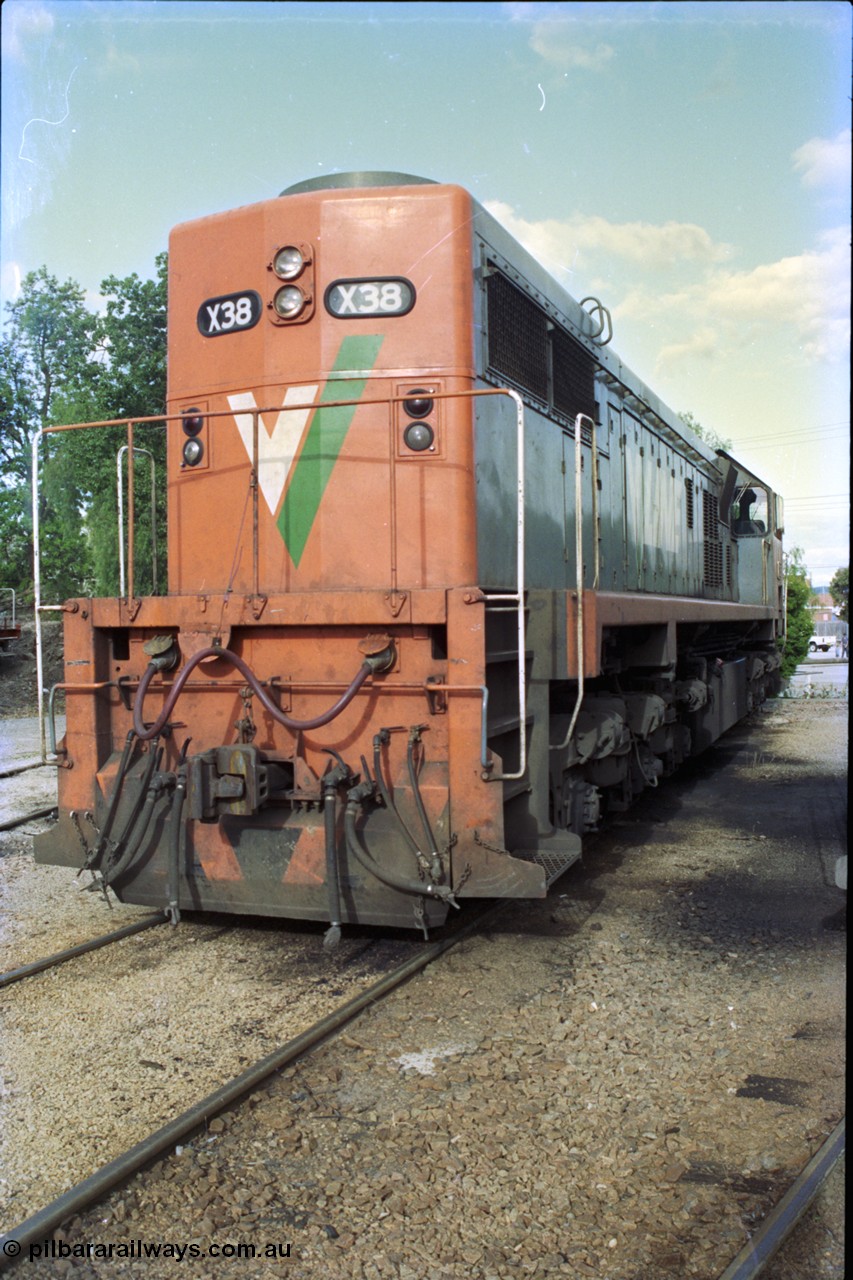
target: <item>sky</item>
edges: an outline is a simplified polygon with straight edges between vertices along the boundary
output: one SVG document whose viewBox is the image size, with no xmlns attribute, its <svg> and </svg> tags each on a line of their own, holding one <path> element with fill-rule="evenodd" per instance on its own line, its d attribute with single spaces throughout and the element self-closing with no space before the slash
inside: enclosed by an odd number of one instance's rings
<svg viewBox="0 0 853 1280">
<path fill-rule="evenodd" d="M 267 199 L 305 178 L 342 170 L 394 170 L 461 184 L 506 225 L 576 298 L 597 295 L 613 314 L 613 349 L 667 404 L 731 441 L 733 454 L 786 498 L 786 545 L 800 547 L 816 587 L 849 561 L 851 9 L 846 0 L 635 3 L 320 3 L 189 0 L 5 0 L 2 9 L 2 298 L 11 301 L 27 273 L 43 265 L 60 280 L 74 279 L 97 308 L 101 282 L 109 275 L 149 277 L 175 223 Z"/>
</svg>

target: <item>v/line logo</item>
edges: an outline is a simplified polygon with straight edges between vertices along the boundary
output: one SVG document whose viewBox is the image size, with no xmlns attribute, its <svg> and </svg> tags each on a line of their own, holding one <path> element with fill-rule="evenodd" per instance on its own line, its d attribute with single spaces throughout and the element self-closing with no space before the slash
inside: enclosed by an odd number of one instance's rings
<svg viewBox="0 0 853 1280">
<path fill-rule="evenodd" d="M 384 337 L 380 334 L 344 337 L 331 372 L 316 401 L 319 384 L 289 387 L 272 429 L 260 415 L 258 435 L 258 483 L 273 518 L 285 493 L 276 523 L 295 566 L 299 565 L 327 484 L 341 450 L 357 405 L 329 405 L 327 401 L 361 399 Z M 253 457 L 253 414 L 258 407 L 252 391 L 228 396 L 238 431 L 251 461 Z"/>
<path fill-rule="evenodd" d="M 258 446 L 258 476 L 260 488 L 271 514 L 275 516 L 291 467 L 312 411 L 311 407 L 287 408 L 288 404 L 310 405 L 315 401 L 319 384 L 289 387 L 284 397 L 284 407 L 279 413 L 271 431 L 261 414 L 259 417 Z M 235 421 L 249 459 L 253 460 L 253 415 L 258 406 L 253 392 L 228 395 L 229 406 L 234 410 Z"/>
</svg>

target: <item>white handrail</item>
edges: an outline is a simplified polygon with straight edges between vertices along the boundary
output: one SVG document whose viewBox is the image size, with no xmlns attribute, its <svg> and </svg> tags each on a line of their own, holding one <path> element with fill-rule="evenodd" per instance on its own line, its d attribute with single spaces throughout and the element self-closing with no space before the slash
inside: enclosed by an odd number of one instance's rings
<svg viewBox="0 0 853 1280">
<path fill-rule="evenodd" d="M 501 601 L 515 602 L 517 621 L 519 729 L 519 767 L 515 772 L 492 775 L 494 781 L 509 781 L 523 778 L 527 767 L 526 703 L 526 645 L 524 612 L 525 578 L 525 480 L 524 457 L 524 406 L 520 394 L 509 388 L 499 389 L 512 398 L 516 404 L 517 424 L 517 468 L 516 593 L 488 595 L 488 602 Z"/>
<path fill-rule="evenodd" d="M 36 668 L 38 711 L 40 731 L 40 757 L 43 763 L 47 760 L 44 715 L 43 664 L 43 645 L 41 623 L 41 567 L 40 544 L 38 471 L 38 449 L 45 430 L 40 428 L 35 433 L 32 443 L 31 480 L 34 559 L 34 611 L 36 654 Z"/>
<path fill-rule="evenodd" d="M 518 771 L 493 776 L 495 781 L 521 779 L 527 770 L 526 704 L 526 666 L 524 608 L 525 584 L 525 479 L 524 456 L 524 404 L 519 393 L 508 387 L 495 388 L 477 388 L 469 391 L 439 392 L 434 394 L 434 399 L 469 398 L 493 395 L 507 395 L 516 405 L 517 453 L 516 592 L 489 596 L 489 600 L 505 600 L 515 603 L 517 619 L 519 726 L 520 748 Z M 32 439 L 32 495 L 34 562 L 34 591 L 38 696 L 38 709 L 41 732 L 41 759 L 46 760 L 44 719 L 43 650 L 40 612 L 45 611 L 63 611 L 63 605 L 45 606 L 41 605 L 41 564 L 40 547 L 38 465 L 39 448 L 43 436 L 53 431 L 73 428 L 40 428 Z M 401 403 L 407 398 L 403 394 L 390 397 L 330 402 L 326 407 L 336 404 Z M 115 419 L 97 423 L 73 425 L 86 426 L 121 425 L 128 420 Z M 181 415 L 173 414 L 149 419 L 156 422 L 169 421 Z M 217 417 L 228 416 L 225 410 L 208 416 Z M 149 420 L 132 419 L 136 422 Z"/>
<path fill-rule="evenodd" d="M 122 456 L 128 452 L 128 445 L 122 445 L 117 454 L 117 490 L 120 597 L 126 598 L 124 522 L 122 473 Z M 157 540 L 156 517 L 156 470 L 154 457 L 150 450 L 133 445 L 133 454 L 144 454 L 149 457 L 151 466 L 151 482 L 152 546 L 152 590 L 156 595 L 157 587 Z M 133 511 L 129 516 L 133 520 Z"/>
<path fill-rule="evenodd" d="M 592 469 L 593 481 L 593 501 L 592 506 L 594 551 L 594 584 L 598 584 L 599 574 L 597 476 L 597 450 L 595 434 L 596 424 L 588 415 L 578 414 L 575 420 L 575 512 L 576 558 L 577 630 L 578 692 L 570 723 L 564 740 L 558 744 L 549 744 L 551 750 L 563 750 L 567 748 L 574 732 L 584 696 L 584 677 L 585 657 L 583 604 L 584 582 L 583 547 L 582 464 L 582 421 L 588 421 L 591 427 L 591 446 L 595 462 Z"/>
</svg>

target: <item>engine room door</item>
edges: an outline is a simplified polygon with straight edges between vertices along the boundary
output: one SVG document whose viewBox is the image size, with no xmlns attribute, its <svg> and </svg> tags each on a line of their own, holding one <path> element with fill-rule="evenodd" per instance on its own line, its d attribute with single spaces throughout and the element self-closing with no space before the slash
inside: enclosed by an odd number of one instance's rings
<svg viewBox="0 0 853 1280">
<path fill-rule="evenodd" d="M 566 585 L 570 591 L 577 584 L 576 556 L 577 535 L 576 516 L 576 450 L 574 432 L 562 431 L 563 458 L 562 464 L 564 504 L 564 556 L 567 570 Z M 585 431 L 581 439 L 582 458 L 581 485 L 582 537 L 584 576 L 584 585 L 590 588 L 593 584 L 595 556 L 595 538 L 599 538 L 600 528 L 594 528 L 594 512 L 592 478 L 592 451 L 588 437 Z M 596 525 L 600 526 L 600 511 Z M 595 503 L 596 510 L 601 504 Z"/>
<path fill-rule="evenodd" d="M 623 512 L 625 563 L 625 590 L 644 590 L 646 585 L 645 525 L 643 426 L 627 412 L 622 413 L 623 430 L 620 440 L 622 456 L 623 486 Z"/>
</svg>

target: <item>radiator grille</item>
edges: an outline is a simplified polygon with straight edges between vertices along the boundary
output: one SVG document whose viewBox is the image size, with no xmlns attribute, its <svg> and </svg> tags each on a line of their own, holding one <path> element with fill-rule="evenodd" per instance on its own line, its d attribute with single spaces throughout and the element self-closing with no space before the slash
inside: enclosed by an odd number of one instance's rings
<svg viewBox="0 0 853 1280">
<path fill-rule="evenodd" d="M 546 318 L 531 299 L 497 271 L 487 277 L 488 336 L 488 362 L 490 370 L 516 384 L 541 401 L 548 402 L 548 338 Z"/>
<path fill-rule="evenodd" d="M 547 316 L 532 299 L 489 262 L 486 286 L 488 348 L 487 359 L 489 373 L 497 379 L 509 382 L 557 414 L 573 422 L 579 413 L 596 422 L 595 377 L 597 364 L 593 356 L 573 337 Z M 583 426 L 583 438 L 590 439 L 591 427 L 586 422 Z"/>
<path fill-rule="evenodd" d="M 580 412 L 595 420 L 596 412 L 594 382 L 596 363 L 592 356 L 569 335 L 560 330 L 555 330 L 552 335 L 553 365 L 553 399 L 555 408 L 573 421 Z"/>
</svg>

